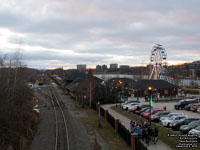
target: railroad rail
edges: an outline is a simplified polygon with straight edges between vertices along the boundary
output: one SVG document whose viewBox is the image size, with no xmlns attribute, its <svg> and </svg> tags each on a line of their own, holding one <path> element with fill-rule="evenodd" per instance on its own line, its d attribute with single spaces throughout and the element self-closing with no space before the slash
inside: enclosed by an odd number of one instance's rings
<svg viewBox="0 0 200 150">
<path fill-rule="evenodd" d="M 47 97 L 50 97 L 52 105 L 54 110 L 55 118 L 55 126 L 56 130 L 55 137 L 56 135 L 55 140 L 55 145 L 54 150 L 59 150 L 60 148 L 59 142 L 67 142 L 67 149 L 66 149 L 65 145 L 63 148 L 64 150 L 70 150 L 70 146 L 69 137 L 68 129 L 66 121 L 65 115 L 62 108 L 60 104 L 60 102 L 53 89 L 50 85 L 49 83 L 48 86 L 50 92 L 50 96 Z M 63 141 L 59 141 L 60 138 L 61 140 L 61 135 L 58 134 L 62 132 L 62 128 L 60 126 L 59 128 L 59 123 L 63 122 L 61 123 L 63 123 L 65 135 L 65 139 Z M 62 120 L 61 122 L 59 119 L 59 115 L 61 116 Z"/>
</svg>

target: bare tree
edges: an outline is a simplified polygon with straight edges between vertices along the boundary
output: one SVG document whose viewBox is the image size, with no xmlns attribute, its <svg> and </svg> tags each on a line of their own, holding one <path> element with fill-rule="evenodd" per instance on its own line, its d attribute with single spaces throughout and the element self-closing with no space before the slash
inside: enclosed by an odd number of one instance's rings
<svg viewBox="0 0 200 150">
<path fill-rule="evenodd" d="M 13 89 L 12 96 L 12 100 L 11 103 L 14 99 L 16 88 L 16 84 L 17 80 L 18 70 L 21 66 L 21 65 L 20 59 L 21 61 L 21 55 L 19 51 L 16 51 L 16 52 L 13 57 L 12 62 L 13 63 L 11 63 L 14 70 L 14 76 Z"/>
<path fill-rule="evenodd" d="M 0 128 L 0 149 L 6 149 L 10 145 L 15 149 L 25 149 L 20 147 L 22 144 L 21 138 L 25 139 L 28 135 L 32 135 L 32 133 L 36 124 L 35 119 L 38 120 L 35 114 L 32 110 L 33 105 L 31 101 L 32 96 L 31 91 L 26 84 L 28 76 L 26 75 L 27 70 L 24 66 L 21 60 L 21 55 L 19 51 L 18 51 L 9 58 L 5 55 L 0 57 L 0 113 L 0 123 L 1 121 Z M 27 141 L 30 136 L 25 140 Z"/>
</svg>

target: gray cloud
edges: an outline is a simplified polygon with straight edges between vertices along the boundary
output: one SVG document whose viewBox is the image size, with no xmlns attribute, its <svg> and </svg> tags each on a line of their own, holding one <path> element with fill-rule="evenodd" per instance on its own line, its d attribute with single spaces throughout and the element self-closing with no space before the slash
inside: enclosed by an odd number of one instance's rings
<svg viewBox="0 0 200 150">
<path fill-rule="evenodd" d="M 154 44 L 159 43 L 163 44 L 166 48 L 169 61 L 191 61 L 199 59 L 200 49 L 199 41 L 200 39 L 200 25 L 199 8 L 200 2 L 196 0 L 181 0 L 183 1 L 173 0 L 160 1 L 156 0 L 127 0 L 126 2 L 122 0 L 95 0 L 97 1 L 89 0 L 67 0 L 69 1 L 61 0 L 54 1 L 50 0 L 38 1 L 15 0 L 8 2 L 3 0 L 0 9 L 0 29 L 7 29 L 16 34 L 7 37 L 8 44 L 18 44 L 20 42 L 25 61 L 34 67 L 34 60 L 50 66 L 47 62 L 56 61 L 60 64 L 66 64 L 69 66 L 75 66 L 76 63 L 86 63 L 93 66 L 99 64 L 117 62 L 116 58 L 119 58 L 118 62 L 132 65 L 148 63 L 151 49 Z M 68 51 L 74 52 L 68 55 Z M 18 33 L 24 35 L 19 37 Z M 31 47 L 31 51 L 26 47 Z M 4 34 L 0 33 L 0 37 Z"/>
</svg>

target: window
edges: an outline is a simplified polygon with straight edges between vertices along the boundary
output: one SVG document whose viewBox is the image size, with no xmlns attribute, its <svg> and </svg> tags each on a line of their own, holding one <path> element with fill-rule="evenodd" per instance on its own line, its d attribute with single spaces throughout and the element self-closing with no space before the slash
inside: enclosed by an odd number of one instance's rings
<svg viewBox="0 0 200 150">
<path fill-rule="evenodd" d="M 148 93 L 148 91 L 146 90 L 144 90 L 144 95 L 147 95 Z"/>
<path fill-rule="evenodd" d="M 164 90 L 164 94 L 167 95 L 168 94 L 168 90 Z"/>
</svg>

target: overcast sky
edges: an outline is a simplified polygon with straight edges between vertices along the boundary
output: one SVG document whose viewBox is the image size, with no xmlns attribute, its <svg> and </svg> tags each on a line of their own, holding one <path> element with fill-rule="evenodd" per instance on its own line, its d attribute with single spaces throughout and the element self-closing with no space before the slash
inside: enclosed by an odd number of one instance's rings
<svg viewBox="0 0 200 150">
<path fill-rule="evenodd" d="M 29 67 L 42 68 L 51 68 L 64 66 L 66 68 L 74 67 L 78 64 L 86 64 L 92 68 L 98 64 L 104 64 L 117 63 L 121 65 L 126 64 L 133 66 L 138 65 L 144 65 L 150 63 L 150 55 L 152 47 L 157 43 L 161 44 L 165 47 L 167 54 L 167 59 L 169 64 L 177 63 L 200 60 L 200 0 L 1 0 L 0 9 L 0 55 L 7 54 L 11 54 L 20 48 L 23 60 Z"/>
</svg>

